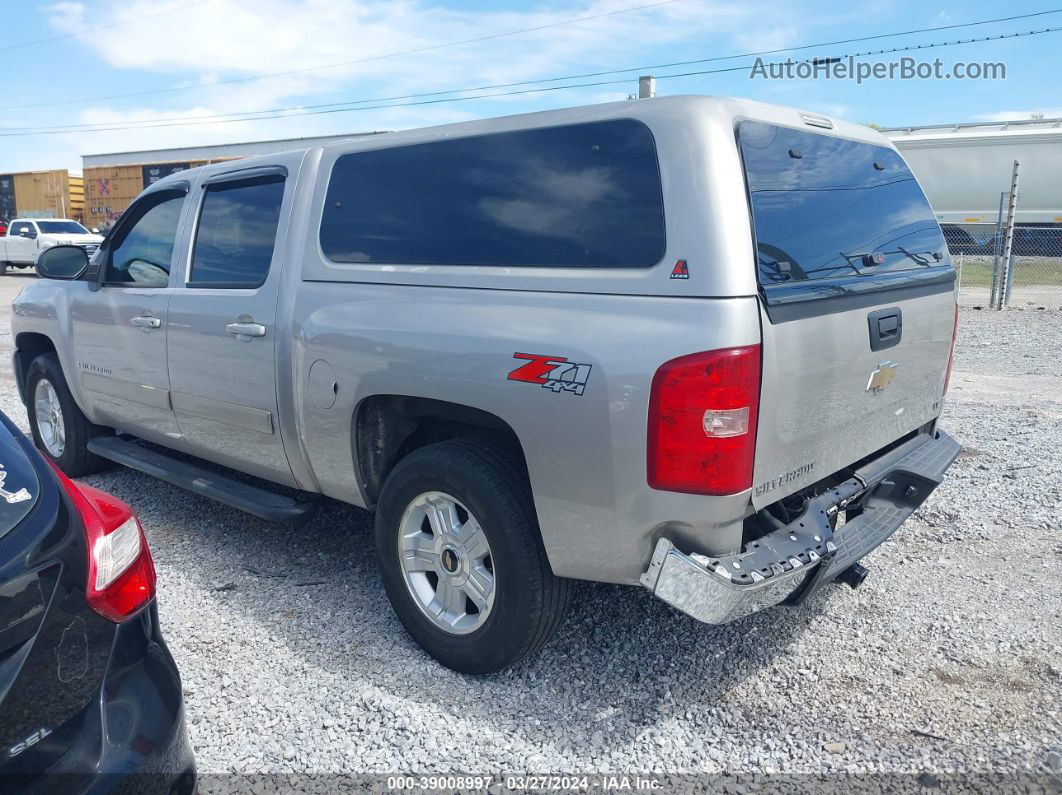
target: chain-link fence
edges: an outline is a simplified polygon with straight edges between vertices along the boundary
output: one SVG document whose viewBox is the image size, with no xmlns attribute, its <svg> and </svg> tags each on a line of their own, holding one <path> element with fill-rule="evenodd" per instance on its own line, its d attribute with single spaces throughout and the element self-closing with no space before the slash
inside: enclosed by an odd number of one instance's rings
<svg viewBox="0 0 1062 795">
<path fill-rule="evenodd" d="M 960 270 L 960 302 L 965 305 L 998 306 L 1001 292 L 1005 293 L 1003 306 L 1062 308 L 1062 224 L 1016 224 L 1012 238 L 1009 274 L 1007 268 L 1005 226 L 998 223 L 977 223 L 973 224 L 944 224 L 942 228 L 954 263 Z M 1005 277 L 1009 286 L 1004 290 Z"/>
<path fill-rule="evenodd" d="M 1012 274 L 1009 278 L 1005 306 L 1015 307 L 1042 306 L 1057 309 L 1062 307 L 1062 224 L 1017 224 L 1014 230 L 1011 263 Z"/>
<path fill-rule="evenodd" d="M 1002 225 L 996 223 L 942 224 L 942 230 L 954 264 L 959 271 L 960 289 L 959 299 L 961 304 L 972 306 L 992 306 L 993 283 L 1002 253 Z"/>
<path fill-rule="evenodd" d="M 1014 161 L 1010 190 L 1000 193 L 999 213 L 983 213 L 962 223 L 942 222 L 942 230 L 954 263 L 959 270 L 959 300 L 961 304 L 996 308 L 1027 307 L 1062 309 L 1062 222 L 1062 216 L 1055 216 L 1056 223 L 1035 223 L 1023 220 L 1019 177 L 1020 161 Z"/>
</svg>

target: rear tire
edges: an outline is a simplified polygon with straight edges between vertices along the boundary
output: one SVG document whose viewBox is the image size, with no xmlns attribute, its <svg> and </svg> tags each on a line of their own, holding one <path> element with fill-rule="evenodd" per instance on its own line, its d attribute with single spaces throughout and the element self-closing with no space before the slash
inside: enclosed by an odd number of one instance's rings
<svg viewBox="0 0 1062 795">
<path fill-rule="evenodd" d="M 8 262 L 0 262 L 0 276 L 6 275 L 8 267 Z"/>
<path fill-rule="evenodd" d="M 573 582 L 553 575 L 541 541 L 527 476 L 519 462 L 502 448 L 482 441 L 461 439 L 434 444 L 412 452 L 397 464 L 385 481 L 376 514 L 376 548 L 381 575 L 392 607 L 413 639 L 443 665 L 466 674 L 493 674 L 540 650 L 556 632 L 571 601 Z"/>
<path fill-rule="evenodd" d="M 48 353 L 38 356 L 31 364 L 27 374 L 26 385 L 27 407 L 34 443 L 39 450 L 69 476 L 75 477 L 93 473 L 105 468 L 106 461 L 87 450 L 87 443 L 94 437 L 106 433 L 107 429 L 92 423 L 84 416 L 71 394 L 56 354 Z"/>
</svg>

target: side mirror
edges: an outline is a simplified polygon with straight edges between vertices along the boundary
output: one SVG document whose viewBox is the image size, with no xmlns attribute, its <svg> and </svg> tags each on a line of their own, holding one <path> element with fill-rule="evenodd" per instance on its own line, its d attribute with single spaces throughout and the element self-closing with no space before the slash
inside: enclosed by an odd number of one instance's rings
<svg viewBox="0 0 1062 795">
<path fill-rule="evenodd" d="M 32 235 L 32 231 L 26 228 L 19 229 L 19 234 L 21 237 L 30 238 Z"/>
<path fill-rule="evenodd" d="M 100 232 L 98 228 L 97 227 L 93 227 L 89 230 L 94 234 L 100 234 Z"/>
<path fill-rule="evenodd" d="M 44 250 L 37 259 L 36 264 L 37 275 L 47 278 L 66 280 L 76 279 L 84 273 L 89 263 L 89 258 L 83 247 L 71 245 L 58 245 Z"/>
</svg>

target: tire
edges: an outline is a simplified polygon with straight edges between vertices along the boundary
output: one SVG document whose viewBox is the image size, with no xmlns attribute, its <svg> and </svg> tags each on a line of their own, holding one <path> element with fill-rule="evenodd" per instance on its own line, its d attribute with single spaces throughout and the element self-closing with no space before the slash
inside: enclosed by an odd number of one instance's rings
<svg viewBox="0 0 1062 795">
<path fill-rule="evenodd" d="M 8 267 L 8 263 L 6 262 L 0 261 L 0 276 L 6 275 Z"/>
<path fill-rule="evenodd" d="M 377 555 L 384 586 L 395 613 L 414 640 L 441 664 L 465 674 L 493 674 L 540 650 L 557 631 L 571 601 L 573 581 L 552 574 L 540 537 L 527 476 L 516 459 L 501 448 L 481 441 L 462 439 L 437 443 L 412 452 L 397 464 L 385 481 L 377 508 L 375 528 Z M 490 575 L 490 597 L 484 610 L 476 610 L 472 596 L 464 596 L 465 617 L 443 627 L 457 611 L 445 612 L 443 605 L 452 588 L 483 596 L 484 571 Z M 446 505 L 445 497 L 454 498 L 456 534 L 435 533 L 428 505 Z M 410 546 L 432 542 L 440 553 L 422 556 L 410 552 Z M 477 564 L 483 546 L 474 539 L 476 522 L 487 542 L 489 555 Z M 403 560 L 415 561 L 435 569 L 409 573 Z M 464 573 L 468 572 L 465 586 L 452 586 Z M 428 614 L 434 609 L 442 610 L 435 619 Z M 448 539 L 455 539 L 447 558 Z M 435 588 L 435 600 L 424 606 Z M 451 565 L 457 572 L 446 578 Z"/>
<path fill-rule="evenodd" d="M 106 433 L 107 429 L 92 423 L 86 418 L 77 405 L 68 387 L 57 356 L 53 353 L 46 353 L 35 358 L 28 369 L 26 384 L 27 408 L 34 442 L 39 450 L 69 476 L 74 477 L 90 474 L 105 468 L 106 461 L 87 450 L 87 443 L 94 437 Z M 62 427 L 61 445 L 57 442 L 55 433 L 44 420 L 47 413 L 41 406 L 39 416 L 38 397 L 47 397 L 49 385 L 60 408 L 56 424 Z"/>
</svg>

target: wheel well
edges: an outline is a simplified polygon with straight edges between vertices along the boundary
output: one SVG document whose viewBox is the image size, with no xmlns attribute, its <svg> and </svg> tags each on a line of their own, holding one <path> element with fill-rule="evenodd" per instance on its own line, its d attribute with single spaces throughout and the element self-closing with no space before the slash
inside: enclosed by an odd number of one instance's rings
<svg viewBox="0 0 1062 795">
<path fill-rule="evenodd" d="M 43 334 L 30 332 L 24 332 L 17 335 L 15 342 L 16 351 L 15 368 L 16 382 L 24 404 L 26 400 L 25 388 L 28 371 L 33 361 L 39 356 L 45 353 L 57 353 L 56 349 L 50 338 Z"/>
<path fill-rule="evenodd" d="M 416 449 L 438 442 L 459 438 L 476 438 L 491 442 L 507 449 L 515 455 L 526 473 L 526 460 L 517 435 L 505 421 L 493 414 L 470 406 L 438 400 L 397 395 L 377 395 L 365 399 L 356 408 L 352 431 L 358 476 L 369 508 L 374 506 L 385 478 L 398 461 Z"/>
</svg>

